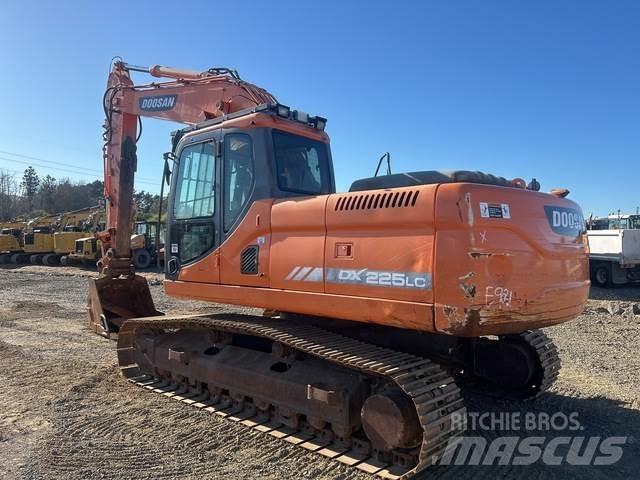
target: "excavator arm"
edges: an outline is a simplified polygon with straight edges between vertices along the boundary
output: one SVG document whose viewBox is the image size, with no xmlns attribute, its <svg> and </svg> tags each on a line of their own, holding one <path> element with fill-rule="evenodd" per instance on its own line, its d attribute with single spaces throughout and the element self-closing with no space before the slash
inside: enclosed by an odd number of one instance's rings
<svg viewBox="0 0 640 480">
<path fill-rule="evenodd" d="M 118 61 L 113 63 L 103 101 L 105 115 L 104 150 L 104 185 L 106 204 L 106 229 L 96 235 L 102 246 L 102 256 L 98 263 L 101 273 L 100 279 L 90 279 L 89 298 L 90 326 L 98 333 L 108 337 L 128 319 L 159 314 L 154 305 L 146 279 L 135 274 L 131 256 L 131 237 L 134 213 L 133 187 L 137 165 L 136 144 L 140 134 L 141 117 L 145 117 L 171 121 L 192 125 L 263 104 L 274 104 L 278 101 L 265 90 L 242 80 L 234 69 L 213 68 L 203 72 L 181 70 L 156 65 L 148 68 L 131 65 Z M 164 81 L 136 85 L 131 77 L 131 72 L 143 72 Z"/>
<path fill-rule="evenodd" d="M 106 230 L 98 235 L 103 245 L 103 257 L 99 263 L 105 276 L 114 277 L 132 274 L 130 251 L 131 227 L 134 213 L 133 196 L 134 178 L 137 167 L 136 144 L 139 134 L 139 124 L 142 116 L 188 124 L 194 124 L 263 104 L 278 103 L 268 91 L 241 80 L 236 70 L 225 68 L 213 68 L 203 72 L 183 70 L 156 65 L 148 68 L 130 65 L 118 60 L 112 66 L 103 100 L 105 113 L 104 178 L 107 217 Z M 131 77 L 131 72 L 143 72 L 167 81 L 135 85 Z"/>
<path fill-rule="evenodd" d="M 102 209 L 98 206 L 94 206 L 67 212 L 60 214 L 57 220 L 57 231 L 63 231 L 70 228 L 81 230 L 85 223 Z"/>
</svg>

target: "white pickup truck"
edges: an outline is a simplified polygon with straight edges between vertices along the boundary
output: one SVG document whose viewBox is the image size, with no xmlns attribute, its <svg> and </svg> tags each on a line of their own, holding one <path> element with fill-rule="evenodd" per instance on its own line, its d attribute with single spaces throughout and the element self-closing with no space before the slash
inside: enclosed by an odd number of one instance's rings
<svg viewBox="0 0 640 480">
<path fill-rule="evenodd" d="M 590 266 L 592 282 L 596 285 L 602 287 L 608 287 L 614 285 L 621 285 L 640 280 L 640 216 L 634 215 L 626 215 L 622 216 L 610 216 L 605 226 L 605 219 L 597 219 L 587 231 L 590 253 Z"/>
</svg>

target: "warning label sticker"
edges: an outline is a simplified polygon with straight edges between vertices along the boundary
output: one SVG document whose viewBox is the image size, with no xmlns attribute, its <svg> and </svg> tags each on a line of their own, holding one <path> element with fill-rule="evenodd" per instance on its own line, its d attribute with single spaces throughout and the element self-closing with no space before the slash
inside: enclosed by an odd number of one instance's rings
<svg viewBox="0 0 640 480">
<path fill-rule="evenodd" d="M 511 219 L 509 205 L 504 203 L 492 203 L 480 202 L 480 213 L 481 217 L 486 218 L 496 218 Z"/>
</svg>

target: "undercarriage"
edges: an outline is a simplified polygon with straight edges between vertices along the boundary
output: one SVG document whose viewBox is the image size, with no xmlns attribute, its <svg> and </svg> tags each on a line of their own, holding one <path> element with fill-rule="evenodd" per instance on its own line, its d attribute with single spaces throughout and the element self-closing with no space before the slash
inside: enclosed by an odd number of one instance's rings
<svg viewBox="0 0 640 480">
<path fill-rule="evenodd" d="M 41 253 L 37 254 L 23 253 L 2 253 L 0 256 L 0 264 L 26 264 L 55 266 L 60 264 L 61 255 L 53 253 Z"/>
<path fill-rule="evenodd" d="M 52 253 L 47 253 L 45 254 L 34 254 L 29 257 L 29 262 L 34 265 L 42 265 L 53 266 L 60 265 L 60 260 L 63 255 Z"/>
<path fill-rule="evenodd" d="M 465 339 L 365 327 L 349 323 L 284 315 L 279 318 L 225 314 L 175 317 L 153 317 L 127 320 L 118 331 L 118 358 L 123 375 L 142 387 L 224 417 L 366 472 L 386 478 L 398 478 L 413 474 L 431 465 L 450 448 L 455 446 L 464 429 L 466 412 L 458 383 L 494 395 L 520 399 L 534 397 L 546 389 L 556 377 L 559 365 L 555 348 L 541 331 L 491 339 Z"/>
<path fill-rule="evenodd" d="M 20 264 L 29 262 L 30 255 L 23 253 L 4 253 L 0 255 L 0 264 Z"/>
<path fill-rule="evenodd" d="M 429 358 L 438 363 L 449 372 L 460 386 L 489 395 L 514 400 L 526 400 L 536 397 L 548 389 L 557 378 L 561 365 L 557 350 L 550 339 L 540 330 L 528 330 L 519 334 L 477 337 L 463 337 L 412 331 L 381 326 L 367 326 L 363 328 L 361 324 L 325 319 L 314 319 L 320 325 L 354 338 L 381 346 Z M 283 314 L 286 319 L 302 322 L 302 317 L 290 314 Z"/>
</svg>

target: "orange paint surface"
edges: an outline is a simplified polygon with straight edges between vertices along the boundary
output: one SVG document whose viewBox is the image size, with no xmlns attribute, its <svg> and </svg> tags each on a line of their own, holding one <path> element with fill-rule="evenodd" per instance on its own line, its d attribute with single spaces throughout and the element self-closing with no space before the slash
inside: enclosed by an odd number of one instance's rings
<svg viewBox="0 0 640 480">
<path fill-rule="evenodd" d="M 555 234 L 545 214 L 544 205 L 580 210 L 575 203 L 555 196 L 518 189 L 466 183 L 454 183 L 263 201 L 254 204 L 232 236 L 208 257 L 183 268 L 178 281 L 165 281 L 168 295 L 235 304 L 464 336 L 513 333 L 571 320 L 582 311 L 589 290 L 587 250 L 582 238 Z M 240 255 L 245 246 L 261 242 L 258 276 L 240 274 Z M 488 218 L 481 216 L 480 203 L 509 206 L 509 218 Z"/>
</svg>

